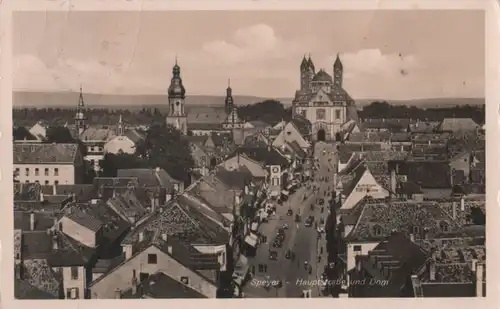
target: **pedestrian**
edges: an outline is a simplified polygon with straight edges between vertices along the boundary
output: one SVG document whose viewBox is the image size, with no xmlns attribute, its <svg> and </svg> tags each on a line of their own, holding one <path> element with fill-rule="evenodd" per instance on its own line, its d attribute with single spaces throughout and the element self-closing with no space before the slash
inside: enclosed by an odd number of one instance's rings
<svg viewBox="0 0 500 309">
<path fill-rule="evenodd" d="M 267 273 L 267 271 L 268 265 L 266 264 L 264 264 L 264 272 Z"/>
</svg>

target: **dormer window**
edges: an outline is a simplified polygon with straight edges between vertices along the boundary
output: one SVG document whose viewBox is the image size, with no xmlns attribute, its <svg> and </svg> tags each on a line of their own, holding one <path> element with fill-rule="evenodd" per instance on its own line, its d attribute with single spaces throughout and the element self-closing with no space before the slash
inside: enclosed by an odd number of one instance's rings
<svg viewBox="0 0 500 309">
<path fill-rule="evenodd" d="M 449 232 L 449 226 L 448 222 L 442 221 L 439 226 L 440 226 L 441 231 L 444 232 Z"/>
<path fill-rule="evenodd" d="M 374 236 L 381 236 L 383 232 L 382 228 L 378 225 L 375 225 L 373 228 L 373 232 Z"/>
</svg>

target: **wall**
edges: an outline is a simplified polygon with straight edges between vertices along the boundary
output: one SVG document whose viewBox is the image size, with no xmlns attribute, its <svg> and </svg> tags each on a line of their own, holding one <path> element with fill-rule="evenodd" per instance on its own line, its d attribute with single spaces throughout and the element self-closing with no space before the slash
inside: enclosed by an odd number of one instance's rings
<svg viewBox="0 0 500 309">
<path fill-rule="evenodd" d="M 84 299 L 85 295 L 85 289 L 87 284 L 86 279 L 86 272 L 84 266 L 77 266 L 78 274 L 78 279 L 72 279 L 71 274 L 71 267 L 62 267 L 64 295 L 66 299 L 67 289 L 74 288 L 78 288 L 79 292 L 78 291 L 79 299 Z"/>
<path fill-rule="evenodd" d="M 310 146 L 308 142 L 303 138 L 292 123 L 288 123 L 285 127 L 278 135 L 275 139 L 272 144 L 273 147 L 280 148 L 286 142 L 291 142 L 296 141 L 302 149 L 303 148 L 307 148 Z M 287 133 L 290 132 L 290 134 Z"/>
<path fill-rule="evenodd" d="M 30 182 L 34 182 L 39 181 L 40 185 L 44 185 L 48 180 L 48 184 L 54 184 L 56 180 L 60 184 L 72 184 L 79 183 L 75 180 L 78 178 L 75 171 L 75 166 L 70 164 L 14 164 L 14 170 L 19 169 L 17 180 L 24 183 L 28 180 Z M 25 168 L 29 168 L 29 176 L 26 176 Z M 58 168 L 58 176 L 54 175 L 55 168 Z M 45 169 L 48 168 L 48 176 L 45 176 Z M 35 169 L 38 168 L 38 176 L 35 175 Z"/>
<path fill-rule="evenodd" d="M 37 122 L 34 126 L 29 129 L 29 132 L 34 135 L 37 136 L 37 135 L 41 136 L 46 137 L 46 128 L 38 123 Z"/>
<path fill-rule="evenodd" d="M 215 285 L 211 283 L 158 249 L 153 245 L 142 252 L 110 272 L 97 281 L 90 287 L 91 291 L 91 298 L 96 299 L 109 299 L 114 298 L 115 290 L 118 288 L 123 291 L 132 288 L 132 282 L 133 270 L 135 270 L 138 280 L 140 272 L 151 274 L 160 271 L 180 282 L 180 277 L 185 276 L 189 277 L 189 282 L 188 286 L 202 294 L 210 298 L 215 298 L 217 289 Z M 148 254 L 157 254 L 157 264 L 148 264 Z"/>
<path fill-rule="evenodd" d="M 129 154 L 134 154 L 136 149 L 135 150 L 135 145 L 133 141 L 131 141 L 128 137 L 124 136 L 118 136 L 107 142 L 104 146 L 105 152 L 114 153 L 112 154 L 117 154 L 121 151 L 120 150 L 124 153 Z"/>
<path fill-rule="evenodd" d="M 96 233 L 80 225 L 66 217 L 60 219 L 59 223 L 62 224 L 62 232 L 63 232 L 70 237 L 76 240 L 89 247 L 93 248 L 97 245 L 96 238 Z"/>
<path fill-rule="evenodd" d="M 360 254 L 362 255 L 366 255 L 370 251 L 374 249 L 379 243 L 380 242 L 351 242 L 347 244 L 347 271 L 348 271 L 355 267 L 355 256 Z M 361 246 L 361 250 L 360 253 L 355 253 L 354 250 L 354 246 L 359 246 L 357 245 Z"/>
<path fill-rule="evenodd" d="M 219 255 L 218 260 L 221 266 L 220 270 L 222 271 L 226 271 L 227 267 L 227 258 L 226 245 L 213 246 L 209 245 L 193 245 L 197 250 L 203 253 L 208 254 L 217 254 Z"/>
<path fill-rule="evenodd" d="M 343 204 L 341 208 L 344 209 L 350 209 L 364 197 L 369 195 L 376 199 L 380 198 L 384 198 L 389 196 L 389 192 L 377 183 L 375 179 L 371 173 L 367 169 L 361 178 L 356 185 L 356 186 L 348 197 L 346 197 Z M 365 186 L 370 186 L 370 190 L 369 193 L 366 191 Z"/>
<path fill-rule="evenodd" d="M 256 177 L 261 178 L 266 176 L 267 174 L 265 170 L 259 163 L 252 161 L 248 159 L 244 156 L 240 155 L 239 158 L 239 164 L 247 167 L 251 172 L 254 177 Z M 235 156 L 221 163 L 220 165 L 224 166 L 224 168 L 229 169 L 234 169 L 238 168 L 238 158 L 239 157 Z"/>
<path fill-rule="evenodd" d="M 464 171 L 464 175 L 466 179 L 468 179 L 470 174 L 470 154 L 467 153 L 456 158 L 452 161 L 451 160 L 450 165 L 451 169 L 460 170 Z"/>
</svg>

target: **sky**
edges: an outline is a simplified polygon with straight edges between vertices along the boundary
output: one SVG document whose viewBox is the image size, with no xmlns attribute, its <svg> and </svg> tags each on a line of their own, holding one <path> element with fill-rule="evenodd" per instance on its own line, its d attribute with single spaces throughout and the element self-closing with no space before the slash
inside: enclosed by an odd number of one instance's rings
<svg viewBox="0 0 500 309">
<path fill-rule="evenodd" d="M 482 11 L 412 11 L 210 11 L 112 12 L 15 12 L 13 19 L 13 82 L 15 91 L 78 91 L 81 84 L 85 92 L 107 94 L 165 94 L 171 79 L 172 68 L 177 58 L 187 95 L 224 95 L 230 78 L 234 94 L 276 98 L 293 97 L 295 90 L 299 88 L 299 66 L 304 54 L 310 54 L 317 69 L 323 68 L 331 74 L 334 60 L 338 52 L 344 67 L 344 87 L 353 98 L 398 100 L 447 97 L 484 98 L 485 69 L 484 16 Z"/>
</svg>

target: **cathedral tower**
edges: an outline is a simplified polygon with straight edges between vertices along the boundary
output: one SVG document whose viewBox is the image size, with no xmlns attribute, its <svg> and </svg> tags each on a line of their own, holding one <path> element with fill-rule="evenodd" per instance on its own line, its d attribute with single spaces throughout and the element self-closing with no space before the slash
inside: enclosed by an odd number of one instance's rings
<svg viewBox="0 0 500 309">
<path fill-rule="evenodd" d="M 314 77 L 315 75 L 315 67 L 312 60 L 311 59 L 310 54 L 307 60 L 304 54 L 304 56 L 300 66 L 300 91 L 305 92 L 309 92 L 310 88 L 310 83 Z"/>
<path fill-rule="evenodd" d="M 117 136 L 123 136 L 124 134 L 124 127 L 122 117 L 122 116 L 120 113 L 119 120 L 117 126 Z"/>
<path fill-rule="evenodd" d="M 228 115 L 233 111 L 233 107 L 234 103 L 232 95 L 232 90 L 230 84 L 230 80 L 228 80 L 228 88 L 226 89 L 225 106 L 225 110 L 227 115 Z"/>
<path fill-rule="evenodd" d="M 84 114 L 85 109 L 82 90 L 82 86 L 80 86 L 80 91 L 79 100 L 75 116 L 75 125 L 78 135 L 82 135 L 86 128 L 86 124 L 85 123 L 86 118 Z"/>
<path fill-rule="evenodd" d="M 187 134 L 187 115 L 185 111 L 185 89 L 182 83 L 182 79 L 180 75 L 180 68 L 177 63 L 177 58 L 175 64 L 172 70 L 173 75 L 171 81 L 171 83 L 168 89 L 168 93 L 169 109 L 168 114 L 166 117 L 166 124 L 171 125 L 180 131 L 185 135 Z"/>
<path fill-rule="evenodd" d="M 337 53 L 337 57 L 333 66 L 333 70 L 334 78 L 333 77 L 334 82 L 334 86 L 336 86 L 342 88 L 343 74 L 343 66 L 338 54 Z"/>
</svg>

